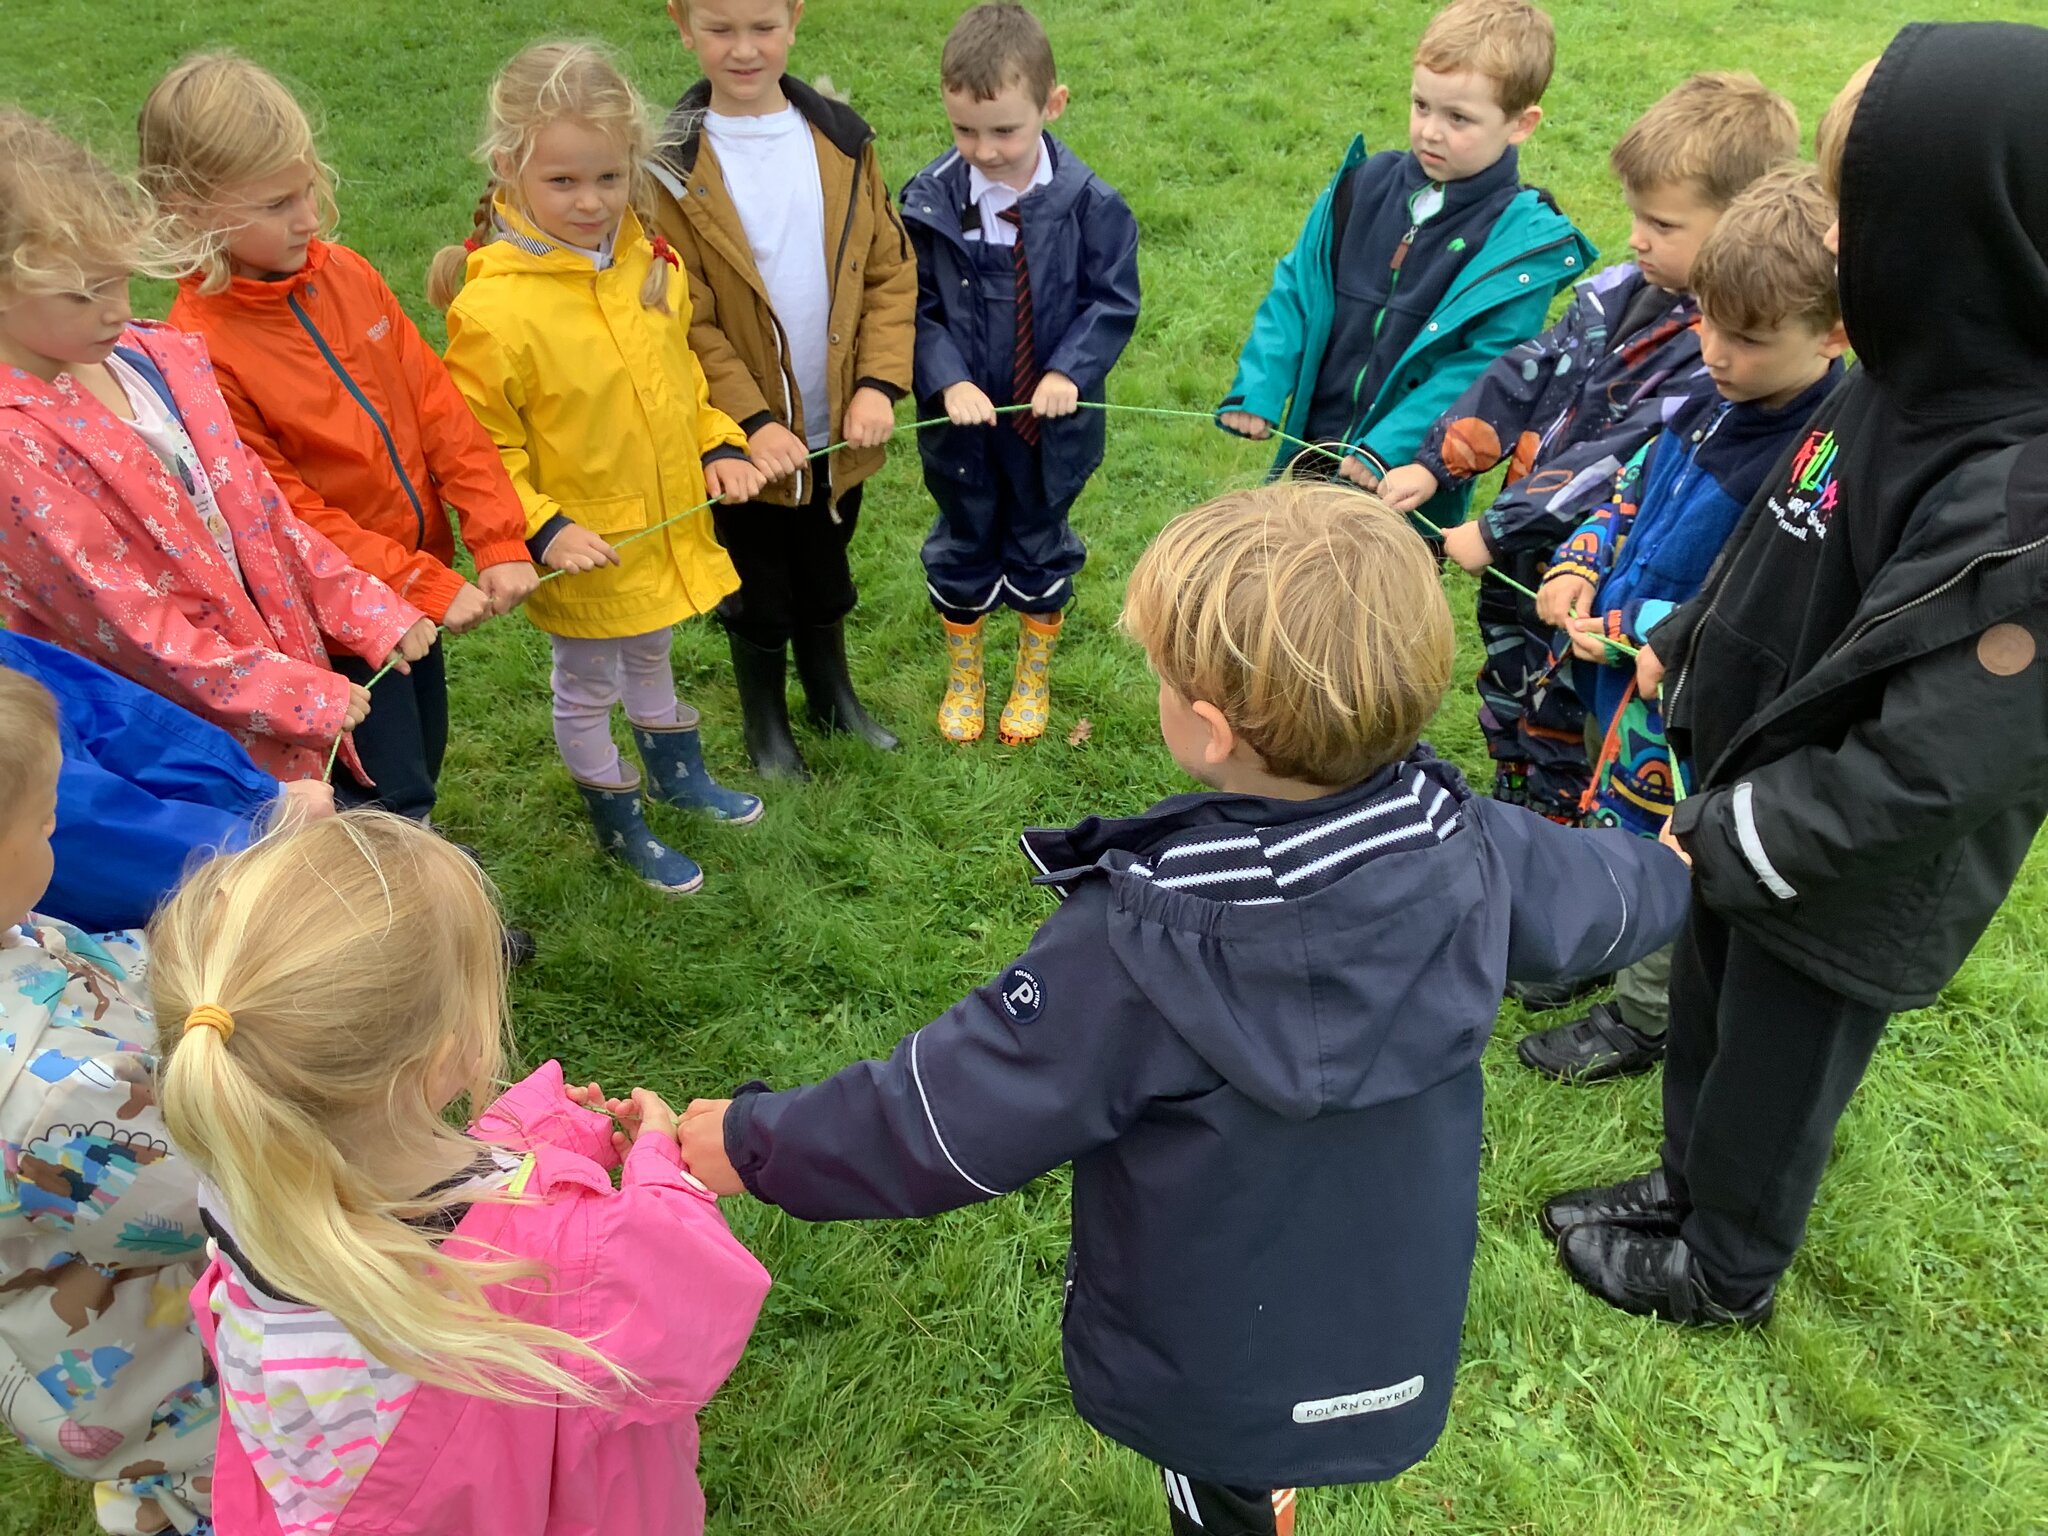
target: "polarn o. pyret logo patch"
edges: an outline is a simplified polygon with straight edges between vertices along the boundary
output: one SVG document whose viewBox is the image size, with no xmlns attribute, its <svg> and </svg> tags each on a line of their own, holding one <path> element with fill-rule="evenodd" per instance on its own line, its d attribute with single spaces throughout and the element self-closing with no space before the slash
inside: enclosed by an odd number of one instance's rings
<svg viewBox="0 0 2048 1536">
<path fill-rule="evenodd" d="M 998 986 L 1003 1008 L 1014 1021 L 1029 1024 L 1038 1018 L 1042 1010 L 1044 999 L 1043 987 L 1033 973 L 1020 966 L 1011 968 L 1004 976 Z"/>
</svg>

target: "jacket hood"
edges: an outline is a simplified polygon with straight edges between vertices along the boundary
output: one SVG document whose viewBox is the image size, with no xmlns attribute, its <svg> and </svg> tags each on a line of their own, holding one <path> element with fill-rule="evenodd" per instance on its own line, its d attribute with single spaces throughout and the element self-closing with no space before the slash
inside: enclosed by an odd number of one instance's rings
<svg viewBox="0 0 2048 1536">
<path fill-rule="evenodd" d="M 1286 1119 L 1303 1120 L 1410 1097 L 1475 1062 L 1490 1032 L 1504 977 L 1484 959 L 1487 894 L 1461 811 L 1471 795 L 1459 772 L 1424 748 L 1352 789 L 1308 803 L 1218 793 L 1176 797 L 1135 819 L 1086 821 L 1065 832 L 1030 831 L 1022 841 L 1045 883 L 1064 893 L 1096 878 L 1107 883 L 1109 946 L 1146 997 L 1182 1039 L 1245 1096 Z M 1326 885 L 1261 905 L 1238 904 L 1156 884 L 1147 863 L 1171 845 L 1255 827 L 1285 829 L 1290 824 L 1365 815 L 1391 799 L 1403 800 L 1404 812 L 1371 821 L 1373 828 L 1400 820 L 1437 829 L 1427 844 L 1368 856 Z"/>
<path fill-rule="evenodd" d="M 1862 99 L 1846 141 L 1842 171 L 1840 285 L 1845 320 L 1857 357 L 1897 408 L 1962 420 L 1988 419 L 2048 403 L 2048 157 L 2041 154 L 2040 84 L 2048 75 L 2048 29 L 2015 22 L 1908 25 L 1887 49 Z"/>
<path fill-rule="evenodd" d="M 956 150 L 921 170 L 905 187 L 901 200 L 903 214 L 941 230 L 958 239 L 962 233 L 962 214 L 968 205 L 969 165 Z M 1043 136 L 1054 169 L 1051 181 L 1027 195 L 1046 220 L 1062 219 L 1084 193 L 1095 175 L 1090 167 L 1048 131 Z"/>
<path fill-rule="evenodd" d="M 187 304 L 225 309 L 235 308 L 258 309 L 282 308 L 291 296 L 301 293 L 327 266 L 330 254 L 329 244 L 315 236 L 309 243 L 305 262 L 296 272 L 273 280 L 233 277 L 226 288 L 213 293 L 203 293 L 200 288 L 205 280 L 203 272 L 188 274 L 178 282 L 180 296 Z"/>
<path fill-rule="evenodd" d="M 874 135 L 871 126 L 848 105 L 786 74 L 779 81 L 785 97 L 810 124 L 847 157 L 855 160 Z M 711 87 L 709 80 L 699 79 L 684 93 L 665 121 L 656 146 L 655 158 L 686 177 L 692 172 L 701 147 L 703 118 L 710 109 Z"/>
<path fill-rule="evenodd" d="M 25 370 L 0 363 L 0 407 L 36 411 L 69 411 L 73 408 L 55 382 L 46 381 Z M 157 321 L 131 319 L 115 346 L 145 353 L 158 364 L 181 353 L 189 357 L 195 349 L 203 353 L 204 345 L 198 338 Z M 73 378 L 65 386 L 77 398 L 85 393 Z"/>
</svg>

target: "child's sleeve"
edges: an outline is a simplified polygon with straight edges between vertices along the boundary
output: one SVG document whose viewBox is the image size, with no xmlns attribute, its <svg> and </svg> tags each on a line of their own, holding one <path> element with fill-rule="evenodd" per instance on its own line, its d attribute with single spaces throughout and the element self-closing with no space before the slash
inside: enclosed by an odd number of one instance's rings
<svg viewBox="0 0 2048 1536">
<path fill-rule="evenodd" d="M 0 573 L 17 594 L 57 591 L 76 596 L 85 611 L 34 609 L 45 626 L 70 637 L 70 647 L 128 675 L 162 678 L 166 693 L 195 712 L 227 727 L 305 747 L 324 748 L 339 735 L 350 697 L 346 680 L 328 669 L 288 658 L 265 646 L 237 647 L 216 632 L 193 625 L 177 602 L 138 578 L 120 553 L 121 540 L 89 499 L 49 468 L 42 446 L 15 436 L 0 455 L 8 476 L 10 537 L 0 538 Z M 290 692 L 294 708 L 275 710 L 277 691 Z"/>
<path fill-rule="evenodd" d="M 1044 363 L 1044 370 L 1069 376 L 1085 396 L 1099 392 L 1135 330 L 1140 308 L 1140 286 L 1137 254 L 1139 231 L 1135 217 L 1120 195 L 1105 186 L 1098 186 L 1080 222 L 1081 247 L 1078 278 L 1078 313 Z"/>
<path fill-rule="evenodd" d="M 448 344 L 443 360 L 452 382 L 495 447 L 525 513 L 525 536 L 531 546 L 546 525 L 558 518 L 568 521 L 558 501 L 540 490 L 534 477 L 525 414 L 527 385 L 511 353 L 485 324 L 474 318 L 459 301 L 447 311 Z"/>
<path fill-rule="evenodd" d="M 583 1240 L 591 1256 L 586 1283 L 565 1291 L 560 1302 L 562 1328 L 591 1342 L 635 1378 L 637 1387 L 608 1401 L 605 1416 L 614 1423 L 656 1423 L 694 1414 L 710 1400 L 740 1359 L 772 1280 L 760 1262 L 732 1235 L 710 1192 L 682 1169 L 677 1141 L 667 1137 L 641 1136 L 628 1149 L 618 1190 L 590 1200 L 590 1219 Z M 619 1393 L 614 1376 L 596 1363 L 566 1356 L 564 1363 L 603 1394 Z"/>
<path fill-rule="evenodd" d="M 396 339 L 401 366 L 417 402 L 424 455 L 441 496 L 456 512 L 463 541 L 478 569 L 529 561 L 524 532 L 524 511 L 495 448 L 437 356 L 380 275 L 366 262 L 362 263 Z M 431 564 L 419 585 L 437 599 L 438 609 L 412 599 L 439 622 L 462 583 L 459 575 L 422 550 L 417 557 Z"/>
<path fill-rule="evenodd" d="M 1103 942 L 1103 893 L 1083 891 L 1062 905 L 1015 964 L 932 1023 L 901 1041 L 887 1061 L 858 1061 L 822 1083 L 783 1092 L 743 1091 L 726 1112 L 727 1154 L 751 1193 L 808 1220 L 928 1215 L 1004 1194 L 1122 1134 L 1157 1097 L 1207 1090 L 1220 1080 L 1163 1022 Z"/>
<path fill-rule="evenodd" d="M 1693 860 L 1703 900 L 1718 911 L 1777 910 L 1844 882 L 1886 877 L 1914 864 L 1931 867 L 1964 838 L 1995 817 L 2039 800 L 2048 765 L 2048 608 L 2038 607 L 2009 621 L 2015 651 L 2033 658 L 2017 670 L 1993 669 L 1980 651 L 1984 636 L 1973 634 L 1891 672 L 1870 714 L 1849 728 L 1837 746 L 1809 745 L 1746 772 L 1740 781 L 1688 799 L 1677 808 L 1671 828 Z"/>
<path fill-rule="evenodd" d="M 1413 461 L 1428 469 L 1443 488 L 1454 488 L 1480 476 L 1517 452 L 1533 411 L 1566 355 L 1585 356 L 1584 339 L 1604 314 L 1599 298 L 1583 284 L 1565 313 L 1554 324 L 1496 358 L 1426 432 Z"/>
<path fill-rule="evenodd" d="M 909 394 L 912 388 L 918 282 L 917 265 L 904 224 L 888 192 L 876 155 L 871 146 L 865 156 L 863 182 L 874 232 L 865 258 L 863 300 L 854 353 L 855 387 L 874 387 L 895 400 Z"/>
<path fill-rule="evenodd" d="M 1476 797 L 1467 803 L 1466 812 L 1477 816 L 1504 865 L 1510 914 L 1508 979 L 1529 982 L 1575 980 L 1627 966 L 1673 941 L 1688 911 L 1690 884 L 1684 861 L 1658 843 L 1618 830 L 1589 830 L 1560 826 L 1526 809 Z"/>
<path fill-rule="evenodd" d="M 216 361 L 215 378 L 232 417 L 238 438 L 260 461 L 294 516 L 307 526 L 318 531 L 344 553 L 353 566 L 378 578 L 438 621 L 461 586 L 460 578 L 426 551 L 409 549 L 401 542 L 362 525 L 351 513 L 330 503 L 302 477 L 278 443 L 266 418 L 229 368 Z"/>
<path fill-rule="evenodd" d="M 243 444 L 244 470 L 258 481 L 259 495 L 274 519 L 288 559 L 295 563 L 304 581 L 313 617 L 330 650 L 341 649 L 374 666 L 383 664 L 407 632 L 426 615 L 375 577 L 355 567 L 329 539 L 294 515 L 257 455 Z"/>
<path fill-rule="evenodd" d="M 936 261 L 932 235 L 921 226 L 912 226 L 910 233 L 917 270 L 917 297 L 913 375 L 915 396 L 921 402 L 937 400 L 952 385 L 970 380 L 972 376 L 963 355 L 949 328 L 945 294 L 941 293 L 935 269 Z"/>
<path fill-rule="evenodd" d="M 1279 426 L 1284 424 L 1289 400 L 1295 391 L 1307 344 L 1307 314 L 1303 290 L 1318 281 L 1327 284 L 1331 258 L 1328 246 L 1332 204 L 1345 171 L 1340 170 L 1315 201 L 1293 246 L 1276 262 L 1270 287 L 1256 311 L 1229 390 L 1216 411 L 1243 411 Z M 1319 279 L 1315 274 L 1318 267 L 1325 271 Z"/>
<path fill-rule="evenodd" d="M 1615 476 L 1611 493 L 1555 551 L 1544 577 L 1546 581 L 1560 575 L 1576 575 L 1598 587 L 1612 570 L 1620 547 L 1632 530 L 1639 506 L 1638 493 L 1647 464 L 1656 449 L 1654 444 L 1638 452 Z"/>
</svg>

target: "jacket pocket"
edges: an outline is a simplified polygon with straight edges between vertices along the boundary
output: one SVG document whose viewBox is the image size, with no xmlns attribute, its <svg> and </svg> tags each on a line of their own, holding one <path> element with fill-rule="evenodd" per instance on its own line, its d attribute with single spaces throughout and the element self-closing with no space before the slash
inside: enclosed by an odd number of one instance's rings
<svg viewBox="0 0 2048 1536">
<path fill-rule="evenodd" d="M 625 534 L 642 530 L 646 525 L 645 499 L 637 494 L 594 500 L 562 503 L 563 512 L 576 523 L 600 535 Z"/>
</svg>

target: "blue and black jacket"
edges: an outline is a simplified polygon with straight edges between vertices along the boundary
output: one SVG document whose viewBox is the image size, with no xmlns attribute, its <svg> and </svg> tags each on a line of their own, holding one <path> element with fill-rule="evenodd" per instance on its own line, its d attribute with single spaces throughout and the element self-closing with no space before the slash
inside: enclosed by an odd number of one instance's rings
<svg viewBox="0 0 2048 1536">
<path fill-rule="evenodd" d="M 1073 1233 L 1066 1280 L 1065 1363 L 1078 1411 L 1103 1433 L 1192 1478 L 1258 1488 L 1387 1479 L 1428 1453 L 1448 1413 L 1475 1240 L 1482 1098 L 1480 1062 L 1506 981 L 1587 975 L 1632 961 L 1673 937 L 1687 907 L 1687 872 L 1667 850 L 1621 834 L 1574 832 L 1480 797 L 1425 747 L 1354 788 L 1307 803 L 1219 793 L 1172 797 L 1139 816 L 1025 834 L 1024 849 L 1063 900 L 1016 963 L 878 1061 L 855 1063 L 824 1083 L 777 1093 L 751 1084 L 727 1112 L 725 1149 L 751 1192 L 807 1220 L 920 1216 L 991 1198 L 1073 1163 Z"/>
<path fill-rule="evenodd" d="M 1459 217 L 1462 183 L 1450 183 L 1445 210 L 1419 226 L 1406 215 L 1410 196 L 1427 180 L 1410 151 L 1388 151 L 1369 157 L 1360 136 L 1311 210 L 1295 246 L 1278 262 L 1220 411 L 1242 410 L 1275 423 L 1291 436 L 1308 437 L 1319 383 L 1328 372 L 1333 344 L 1345 352 L 1357 327 L 1345 323 L 1370 309 L 1365 354 L 1341 359 L 1372 387 L 1361 393 L 1344 439 L 1363 448 L 1384 468 L 1414 460 L 1430 426 L 1495 359 L 1540 331 L 1554 295 L 1589 271 L 1599 255 L 1541 189 L 1516 191 L 1482 231 Z M 1408 313 L 1401 289 L 1428 294 L 1434 286 L 1411 263 L 1455 266 L 1456 274 L 1423 313 Z M 1440 527 L 1463 519 L 1468 492 L 1462 483 L 1448 488 L 1420 510 L 1424 518 Z M 1496 188 L 1484 172 L 1468 189 L 1480 209 L 1494 208 Z M 1363 271 L 1339 270 L 1358 253 L 1361 223 L 1376 254 Z M 1512 149 L 1502 160 L 1510 183 L 1516 175 Z M 1299 450 L 1283 444 L 1276 471 Z"/>
<path fill-rule="evenodd" d="M 1074 379 L 1084 401 L 1103 402 L 1106 379 L 1134 332 L 1139 312 L 1138 225 L 1122 197 L 1049 133 L 1044 144 L 1053 166 L 1052 181 L 1017 202 L 1032 294 L 1037 360 L 1041 369 Z M 918 261 L 918 301 L 913 387 L 922 418 L 943 415 L 942 393 L 955 382 L 975 382 L 1000 405 L 1009 399 L 1016 340 L 1008 320 L 994 326 L 985 312 L 964 222 L 972 217 L 969 165 L 953 151 L 918 173 L 904 188 L 900 208 Z M 1105 412 L 1085 409 L 1041 425 L 1040 450 L 1048 501 L 1071 501 L 1102 461 L 1106 439 Z M 920 430 L 919 446 L 927 474 L 967 482 L 989 473 L 984 429 L 940 425 Z"/>
<path fill-rule="evenodd" d="M 40 681 L 58 699 L 61 752 L 52 882 L 36 909 L 92 933 L 144 926 L 196 858 L 244 846 L 274 806 L 281 788 L 226 731 L 136 684 L 56 646 L 0 630 L 0 665 Z"/>
</svg>

